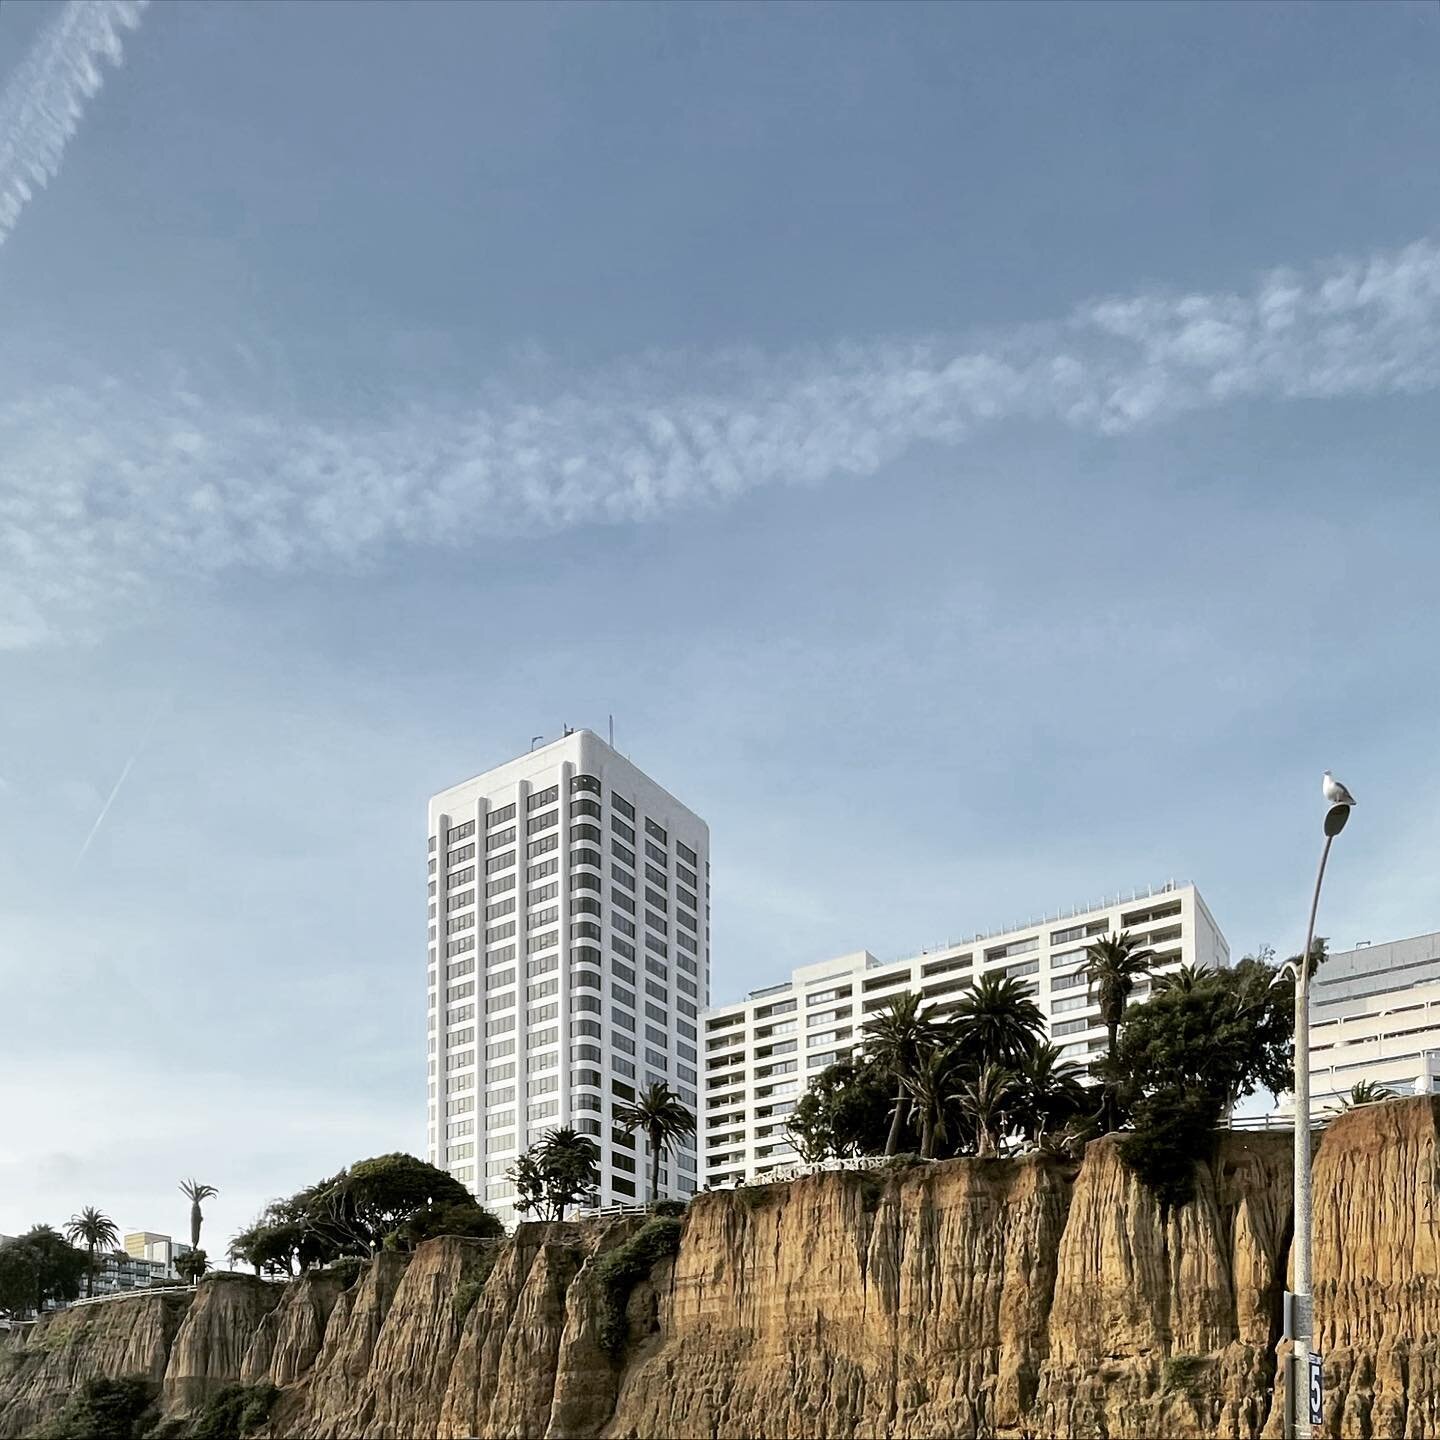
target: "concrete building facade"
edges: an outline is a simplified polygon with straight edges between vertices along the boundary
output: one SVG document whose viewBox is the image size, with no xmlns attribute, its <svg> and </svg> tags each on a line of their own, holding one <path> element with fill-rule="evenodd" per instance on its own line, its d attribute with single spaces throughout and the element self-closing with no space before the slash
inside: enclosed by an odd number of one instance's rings
<svg viewBox="0 0 1440 1440">
<path fill-rule="evenodd" d="M 1402 1094 L 1440 1090 L 1440 932 L 1379 944 L 1367 945 L 1330 955 L 1314 974 L 1311 996 L 1311 1098 L 1315 1115 L 1338 1103 L 1359 1081 L 1370 1081 Z M 1285 1097 L 1280 1109 L 1293 1112 L 1293 1097 Z"/>
<path fill-rule="evenodd" d="M 1088 991 L 1083 972 L 1086 946 L 1107 933 L 1125 929 L 1155 954 L 1153 971 L 1166 972 L 1184 964 L 1229 965 L 1229 947 L 1194 884 L 1172 884 L 1052 919 L 947 945 L 905 960 L 884 963 L 865 950 L 796 969 L 786 982 L 751 992 L 746 1000 L 707 1011 L 703 1025 L 702 1178 L 709 1186 L 729 1183 L 797 1159 L 786 1135 L 786 1119 L 812 1077 L 859 1046 L 865 1021 L 899 994 L 916 989 L 944 1014 L 981 975 L 997 970 L 1022 981 L 1045 1016 L 1049 1037 L 1068 1059 L 1082 1064 L 1106 1045 L 1096 998 Z M 1138 983 L 1134 999 L 1146 998 L 1148 982 Z"/>
<path fill-rule="evenodd" d="M 598 1204 L 636 1201 L 648 1194 L 648 1163 L 643 1135 L 624 1136 L 613 1122 L 613 1108 L 653 1081 L 665 1082 L 698 1111 L 698 1024 L 709 994 L 709 838 L 706 823 L 597 736 L 583 728 L 434 796 L 428 808 L 428 1158 L 460 1179 L 508 1224 L 517 1219 L 508 1168 L 549 1129 L 568 1125 L 592 1138 L 601 1152 Z M 698 1146 L 693 1139 L 679 1146 L 660 1174 L 661 1195 L 684 1197 L 698 1188 Z"/>
</svg>

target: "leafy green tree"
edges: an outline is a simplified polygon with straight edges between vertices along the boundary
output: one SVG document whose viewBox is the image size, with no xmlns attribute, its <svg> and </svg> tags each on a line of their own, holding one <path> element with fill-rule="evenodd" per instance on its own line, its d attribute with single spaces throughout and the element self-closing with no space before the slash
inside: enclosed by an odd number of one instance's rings
<svg viewBox="0 0 1440 1440">
<path fill-rule="evenodd" d="M 1131 1112 L 1134 1133 L 1121 1142 L 1121 1155 L 1167 1206 L 1185 1204 L 1192 1194 L 1194 1162 L 1211 1148 L 1216 1127 L 1240 1100 L 1262 1087 L 1279 1092 L 1290 1083 L 1293 1046 L 1293 981 L 1263 956 L 1247 956 L 1233 967 L 1213 971 L 1189 988 L 1167 987 L 1125 1013 L 1116 1053 L 1096 1067 L 1110 1092 Z"/>
<path fill-rule="evenodd" d="M 1091 992 L 1098 1000 L 1107 1035 L 1106 1059 L 1113 1065 L 1117 1049 L 1119 1028 L 1137 977 L 1148 972 L 1152 957 L 1152 952 L 1140 948 L 1137 940 L 1127 931 L 1119 931 L 1100 938 L 1087 947 L 1085 973 Z M 1120 1108 L 1114 1086 L 1106 1082 L 1103 1089 L 1101 1112 L 1103 1126 L 1112 1127 L 1120 1122 Z"/>
<path fill-rule="evenodd" d="M 890 1157 L 898 1153 L 900 1136 L 908 1117 L 909 1101 L 908 1083 L 919 1067 L 921 1056 L 941 1043 L 944 1032 L 936 1020 L 933 1006 L 921 1011 L 922 998 L 918 992 L 908 992 L 897 996 L 863 1026 L 865 1054 L 889 1074 L 895 1097 L 892 1116 L 884 1153 Z"/>
<path fill-rule="evenodd" d="M 201 1208 L 201 1201 L 215 1196 L 219 1193 L 217 1188 L 208 1184 L 203 1184 L 192 1178 L 180 1182 L 179 1189 L 191 1202 L 190 1217 L 190 1242 L 192 1249 L 198 1249 L 199 1245 L 203 1215 Z"/>
<path fill-rule="evenodd" d="M 628 1135 L 638 1129 L 645 1133 L 650 1145 L 651 1167 L 651 1204 L 659 1200 L 659 1171 L 667 1149 L 683 1137 L 694 1134 L 696 1126 L 694 1114 L 683 1105 L 678 1095 L 664 1083 L 653 1083 L 638 1093 L 636 1100 L 615 1105 L 612 1113 L 616 1124 Z"/>
<path fill-rule="evenodd" d="M 592 1140 L 570 1127 L 561 1127 L 550 1131 L 542 1138 L 537 1147 L 547 1183 L 547 1195 L 557 1220 L 563 1220 L 567 1208 L 593 1198 L 599 1179 L 599 1150 Z"/>
<path fill-rule="evenodd" d="M 1034 1051 L 1044 1033 L 1044 1016 L 1022 981 L 992 970 L 981 976 L 952 1008 L 949 1023 L 950 1032 L 964 1049 L 977 1071 L 989 1063 L 1012 1068 Z"/>
<path fill-rule="evenodd" d="M 520 1157 L 506 1174 L 516 1189 L 516 1209 L 522 1213 L 535 1213 L 541 1220 L 563 1220 L 568 1208 L 593 1196 L 598 1180 L 598 1150 L 592 1141 L 571 1128 L 561 1127 L 547 1133 L 538 1144 Z"/>
<path fill-rule="evenodd" d="M 114 1222 L 96 1207 L 87 1206 L 78 1214 L 71 1217 L 64 1230 L 65 1238 L 71 1242 L 85 1247 L 87 1260 L 86 1279 L 86 1296 L 93 1295 L 96 1250 L 101 1248 L 116 1249 L 119 1243 L 119 1232 Z"/>
<path fill-rule="evenodd" d="M 402 1244 L 411 1249 L 425 1240 L 444 1235 L 479 1239 L 498 1238 L 504 1235 L 504 1228 L 496 1215 L 472 1200 L 468 1203 L 453 1202 L 427 1206 L 411 1215 L 398 1231 Z"/>
<path fill-rule="evenodd" d="M 74 1301 L 79 1296 L 82 1280 L 88 1269 L 86 1253 L 69 1244 L 51 1225 L 35 1225 L 23 1235 L 0 1242 L 0 1311 L 13 1317 L 41 1311 L 49 1301 Z"/>
<path fill-rule="evenodd" d="M 838 1061 L 820 1072 L 794 1107 L 787 1124 L 789 1138 L 804 1161 L 815 1162 L 828 1158 L 880 1154 L 884 1150 L 893 1106 L 893 1093 L 890 1077 L 873 1058 L 864 1057 Z"/>
<path fill-rule="evenodd" d="M 1355 1083 L 1345 1095 L 1338 1097 L 1337 1102 L 1331 1109 L 1331 1113 L 1338 1114 L 1353 1108 L 1376 1103 L 1396 1097 L 1396 1091 L 1378 1082 L 1367 1080 L 1362 1080 Z"/>
<path fill-rule="evenodd" d="M 190 1249 L 174 1260 L 175 1269 L 189 1284 L 194 1284 L 207 1273 L 210 1268 L 206 1251 L 202 1249 Z"/>
</svg>

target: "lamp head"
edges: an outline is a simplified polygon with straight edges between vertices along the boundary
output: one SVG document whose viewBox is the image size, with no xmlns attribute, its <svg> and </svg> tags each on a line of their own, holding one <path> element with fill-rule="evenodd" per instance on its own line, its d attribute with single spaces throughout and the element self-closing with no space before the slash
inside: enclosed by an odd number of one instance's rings
<svg viewBox="0 0 1440 1440">
<path fill-rule="evenodd" d="M 1324 822 L 1324 832 L 1327 838 L 1333 838 L 1341 832 L 1349 818 L 1351 807 L 1344 803 L 1336 803 L 1329 807 Z"/>
</svg>

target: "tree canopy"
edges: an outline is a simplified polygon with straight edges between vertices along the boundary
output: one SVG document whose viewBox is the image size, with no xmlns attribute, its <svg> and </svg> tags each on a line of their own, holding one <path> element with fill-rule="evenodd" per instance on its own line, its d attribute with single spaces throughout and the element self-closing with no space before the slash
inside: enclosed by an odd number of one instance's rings
<svg viewBox="0 0 1440 1440">
<path fill-rule="evenodd" d="M 592 1197 L 598 1182 L 599 1151 L 593 1142 L 572 1128 L 562 1127 L 548 1132 L 536 1146 L 520 1156 L 507 1173 L 516 1190 L 515 1208 L 521 1213 L 533 1213 L 543 1220 L 563 1220 L 567 1209 Z"/>
<path fill-rule="evenodd" d="M 230 1256 L 261 1271 L 288 1274 L 349 1255 L 364 1257 L 374 1254 L 388 1241 L 405 1249 L 439 1233 L 498 1234 L 503 1230 L 497 1218 L 478 1204 L 463 1184 L 449 1174 L 408 1154 L 394 1153 L 361 1161 L 272 1204 L 231 1242 Z"/>
<path fill-rule="evenodd" d="M 48 1302 L 73 1301 L 78 1297 L 89 1263 L 85 1252 L 71 1245 L 50 1225 L 35 1225 L 23 1235 L 0 1242 L 0 1312 L 12 1317 L 40 1311 Z"/>
</svg>

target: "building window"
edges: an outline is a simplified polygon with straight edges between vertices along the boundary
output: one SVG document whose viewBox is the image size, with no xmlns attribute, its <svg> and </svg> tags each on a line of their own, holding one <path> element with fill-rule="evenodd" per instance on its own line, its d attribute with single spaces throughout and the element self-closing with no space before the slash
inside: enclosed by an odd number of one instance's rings
<svg viewBox="0 0 1440 1440">
<path fill-rule="evenodd" d="M 503 807 L 489 812 L 484 819 L 487 829 L 504 823 L 515 818 L 517 808 L 513 802 Z"/>
<path fill-rule="evenodd" d="M 465 839 L 474 834 L 476 829 L 476 823 L 472 820 L 446 830 L 446 844 L 451 844 Z"/>
<path fill-rule="evenodd" d="M 514 865 L 516 860 L 516 853 L 513 849 L 500 855 L 489 858 L 486 862 L 486 876 L 496 874 Z"/>
<path fill-rule="evenodd" d="M 612 792 L 611 799 L 612 806 L 617 810 L 628 820 L 633 821 L 636 817 L 635 807 L 623 797 Z"/>
<path fill-rule="evenodd" d="M 611 827 L 613 832 L 631 845 L 635 844 L 635 833 L 633 829 L 617 816 L 612 816 Z"/>
<path fill-rule="evenodd" d="M 532 859 L 549 852 L 558 849 L 560 842 L 558 832 L 527 844 L 527 858 Z"/>
<path fill-rule="evenodd" d="M 530 818 L 527 822 L 527 835 L 534 835 L 557 824 L 559 819 L 558 809 Z"/>
<path fill-rule="evenodd" d="M 582 773 L 577 773 L 570 778 L 570 790 L 572 794 L 580 792 L 597 795 L 602 793 L 601 783 L 597 777 Z"/>
<path fill-rule="evenodd" d="M 544 790 L 530 795 L 527 800 L 527 810 L 533 811 L 557 801 L 559 797 L 559 788 L 557 784 Z"/>
<path fill-rule="evenodd" d="M 603 813 L 599 804 L 589 799 L 582 799 L 571 802 L 571 818 L 582 817 L 590 817 L 598 820 L 603 818 Z"/>
<path fill-rule="evenodd" d="M 493 851 L 513 842 L 516 836 L 515 827 L 511 826 L 486 836 L 485 846 L 487 851 Z"/>
<path fill-rule="evenodd" d="M 652 819 L 646 818 L 645 822 L 645 832 L 650 836 L 664 844 L 668 843 L 668 832 Z M 668 856 L 661 857 L 668 861 Z"/>
<path fill-rule="evenodd" d="M 476 857 L 476 845 L 472 842 L 447 853 L 446 860 L 447 869 Z"/>
<path fill-rule="evenodd" d="M 649 841 L 646 841 L 644 849 L 647 857 L 662 866 L 668 865 L 669 858 L 667 852 Z"/>
</svg>

